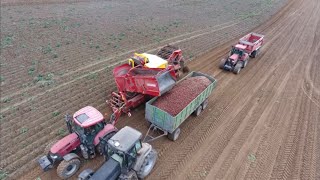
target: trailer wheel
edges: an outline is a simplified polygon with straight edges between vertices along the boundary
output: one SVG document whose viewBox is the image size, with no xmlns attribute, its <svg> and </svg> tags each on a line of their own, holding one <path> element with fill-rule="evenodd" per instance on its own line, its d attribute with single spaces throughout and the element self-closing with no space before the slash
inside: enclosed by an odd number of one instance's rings
<svg viewBox="0 0 320 180">
<path fill-rule="evenodd" d="M 208 97 L 207 100 L 206 98 L 202 104 L 202 110 L 206 109 L 206 108 L 208 104 Z"/>
<path fill-rule="evenodd" d="M 57 172 L 58 176 L 62 179 L 66 179 L 71 177 L 72 176 L 78 171 L 80 167 L 80 163 L 81 163 L 79 159 L 72 159 L 68 161 L 64 160 L 59 164 L 57 168 Z"/>
<path fill-rule="evenodd" d="M 199 105 L 195 111 L 194 110 L 194 115 L 197 116 L 199 116 L 201 113 L 203 108 L 202 105 Z"/>
<path fill-rule="evenodd" d="M 240 71 L 242 67 L 242 63 L 239 61 L 236 65 L 233 70 L 233 73 L 238 74 L 239 74 Z"/>
<path fill-rule="evenodd" d="M 220 62 L 219 67 L 220 69 L 224 69 L 224 65 L 225 65 L 227 59 L 222 59 Z"/>
<path fill-rule="evenodd" d="M 171 133 L 168 134 L 168 139 L 173 140 L 171 141 L 176 141 L 177 140 L 179 136 L 181 131 L 180 128 L 177 128 L 176 130 Z"/>
<path fill-rule="evenodd" d="M 256 50 L 252 52 L 251 55 L 252 58 L 256 58 L 256 57 L 258 54 L 258 50 Z"/>
<path fill-rule="evenodd" d="M 140 169 L 137 174 L 140 179 L 142 179 L 149 175 L 153 168 L 156 162 L 157 158 L 157 152 L 153 149 L 152 149 L 149 154 L 148 154 L 144 160 L 144 161 Z"/>
</svg>

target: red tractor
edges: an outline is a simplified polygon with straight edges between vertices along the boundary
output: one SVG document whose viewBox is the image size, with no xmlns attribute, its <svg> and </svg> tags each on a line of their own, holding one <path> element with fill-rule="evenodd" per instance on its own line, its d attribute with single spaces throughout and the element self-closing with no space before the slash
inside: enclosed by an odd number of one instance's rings
<svg viewBox="0 0 320 180">
<path fill-rule="evenodd" d="M 97 153 L 102 153 L 100 140 L 107 140 L 113 136 L 117 131 L 116 127 L 112 124 L 107 124 L 104 120 L 103 115 L 96 109 L 90 106 L 88 106 L 83 108 L 76 112 L 72 117 L 67 114 L 65 119 L 69 133 L 68 135 L 58 141 L 53 143 L 49 143 L 46 150 L 47 155 L 41 157 L 38 161 L 42 169 L 46 171 L 56 166 L 57 166 L 57 173 L 60 178 L 65 179 L 69 178 L 77 172 L 80 166 L 80 159 L 79 155 L 86 159 L 91 159 L 95 157 Z M 120 116 L 121 112 L 121 107 L 119 110 L 114 112 L 111 118 L 114 122 Z"/>
<path fill-rule="evenodd" d="M 141 54 L 134 53 L 134 56 L 129 59 L 129 63 L 118 66 L 114 68 L 113 73 L 117 87 L 118 92 L 112 92 L 111 99 L 106 102 L 110 105 L 114 112 L 118 112 L 120 107 L 124 107 L 121 110 L 129 115 L 130 109 L 137 107 L 151 97 L 160 96 L 170 90 L 176 84 L 176 79 L 180 76 L 181 72 L 186 72 L 190 70 L 184 65 L 184 61 L 181 50 L 174 46 L 168 45 L 164 47 L 155 55 L 145 53 Z"/>
<path fill-rule="evenodd" d="M 249 57 L 255 58 L 259 53 L 264 41 L 264 36 L 256 33 L 250 33 L 240 39 L 237 45 L 233 46 L 228 57 L 226 59 L 222 59 L 220 63 L 220 68 L 223 69 L 227 70 L 232 71 L 236 74 L 239 74 L 240 70 L 246 66 L 249 60 Z"/>
</svg>

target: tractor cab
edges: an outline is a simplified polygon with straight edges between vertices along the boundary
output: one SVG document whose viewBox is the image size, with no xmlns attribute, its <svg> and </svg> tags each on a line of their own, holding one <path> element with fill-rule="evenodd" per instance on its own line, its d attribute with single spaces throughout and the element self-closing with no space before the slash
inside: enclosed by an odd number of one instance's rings
<svg viewBox="0 0 320 180">
<path fill-rule="evenodd" d="M 135 53 L 134 56 L 129 59 L 129 65 L 131 65 L 133 67 L 140 65 L 141 66 L 149 68 L 160 68 L 164 69 L 167 68 L 168 64 L 168 61 L 165 60 L 158 56 L 146 53 L 142 53 L 142 54 Z"/>
<path fill-rule="evenodd" d="M 102 114 L 96 109 L 90 106 L 87 106 L 77 111 L 73 116 L 72 120 L 71 121 L 71 117 L 66 118 L 67 126 L 70 133 L 75 132 L 80 136 L 80 137 L 84 135 L 88 136 L 92 136 L 94 137 L 89 139 L 94 139 L 96 134 L 104 128 L 104 118 Z"/>
<path fill-rule="evenodd" d="M 138 152 L 142 147 L 141 139 L 142 137 L 142 133 L 130 127 L 126 126 L 119 131 L 112 137 L 108 140 L 107 145 L 105 148 L 104 154 L 106 159 L 112 158 L 118 161 L 124 171 L 129 171 L 135 162 L 136 158 L 137 158 Z"/>
<path fill-rule="evenodd" d="M 108 140 L 103 140 L 100 142 L 104 142 L 104 146 L 103 153 L 105 158 L 105 162 L 95 173 L 92 169 L 87 169 L 80 173 L 78 178 L 82 180 L 108 180 L 131 179 L 142 179 L 149 175 L 153 168 L 156 162 L 157 157 L 157 153 L 149 143 L 141 143 L 142 133 L 130 127 L 126 126 L 120 130 Z"/>
<path fill-rule="evenodd" d="M 100 133 L 102 133 L 102 131 L 105 127 L 105 124 L 103 115 L 96 109 L 90 106 L 87 106 L 75 112 L 72 119 L 70 116 L 66 118 L 66 121 L 68 129 L 70 133 L 74 133 L 73 132 L 77 134 L 80 140 L 80 147 L 82 154 L 85 159 L 94 158 L 96 154 L 95 153 L 95 146 L 97 143 L 95 142 L 97 138 L 95 137 Z"/>
<path fill-rule="evenodd" d="M 245 52 L 246 46 L 241 44 L 237 44 L 237 45 L 232 47 L 232 49 L 230 53 L 230 57 L 231 56 L 234 54 L 238 54 L 241 58 L 243 56 Z"/>
</svg>

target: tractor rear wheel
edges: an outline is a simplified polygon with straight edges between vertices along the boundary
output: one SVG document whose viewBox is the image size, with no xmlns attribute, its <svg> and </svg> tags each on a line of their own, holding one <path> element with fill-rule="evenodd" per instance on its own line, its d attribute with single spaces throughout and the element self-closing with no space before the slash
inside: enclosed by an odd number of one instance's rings
<svg viewBox="0 0 320 180">
<path fill-rule="evenodd" d="M 176 141 L 177 140 L 179 136 L 181 131 L 180 128 L 177 128 L 176 130 L 171 133 L 168 134 L 168 139 L 173 140 L 171 141 Z"/>
<path fill-rule="evenodd" d="M 239 74 L 240 71 L 242 67 L 242 63 L 239 61 L 236 65 L 233 70 L 233 73 L 238 74 Z"/>
<path fill-rule="evenodd" d="M 243 61 L 243 65 L 242 68 L 246 67 L 246 66 L 248 62 L 248 58 Z"/>
<path fill-rule="evenodd" d="M 46 146 L 44 150 L 44 153 L 47 154 L 48 154 L 48 151 L 49 153 L 51 148 L 56 142 L 57 144 L 58 140 L 53 140 L 49 142 Z"/>
<path fill-rule="evenodd" d="M 219 65 L 220 70 L 221 69 L 224 69 L 224 66 L 226 62 L 226 59 L 222 59 Z"/>
<path fill-rule="evenodd" d="M 153 168 L 156 162 L 157 158 L 157 153 L 153 148 L 149 153 L 144 160 L 144 161 L 140 169 L 137 174 L 140 179 L 142 179 L 149 175 Z"/>
<path fill-rule="evenodd" d="M 60 178 L 65 179 L 70 178 L 72 176 L 79 170 L 80 166 L 81 163 L 79 159 L 72 159 L 68 161 L 64 160 L 58 165 L 57 169 L 57 173 Z"/>
</svg>

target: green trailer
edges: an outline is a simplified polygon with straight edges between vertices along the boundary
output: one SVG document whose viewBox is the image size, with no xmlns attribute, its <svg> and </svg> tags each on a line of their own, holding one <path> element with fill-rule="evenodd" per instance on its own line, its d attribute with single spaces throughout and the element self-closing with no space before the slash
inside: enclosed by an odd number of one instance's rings
<svg viewBox="0 0 320 180">
<path fill-rule="evenodd" d="M 153 105 L 156 100 L 162 97 L 155 97 L 147 102 L 146 105 L 145 116 L 146 120 L 151 124 L 146 135 L 145 141 L 151 141 L 167 135 L 170 140 L 175 141 L 178 137 L 180 133 L 180 129 L 179 126 L 192 114 L 199 116 L 202 110 L 206 109 L 208 102 L 208 98 L 213 91 L 216 85 L 217 80 L 208 75 L 204 74 L 200 72 L 190 72 L 187 76 L 180 80 L 177 84 L 185 79 L 189 77 L 204 76 L 208 78 L 211 82 L 208 87 L 204 90 L 193 100 L 179 113 L 174 117 L 167 112 Z M 151 136 L 150 130 L 156 131 L 160 130 L 160 135 L 155 136 Z"/>
</svg>

